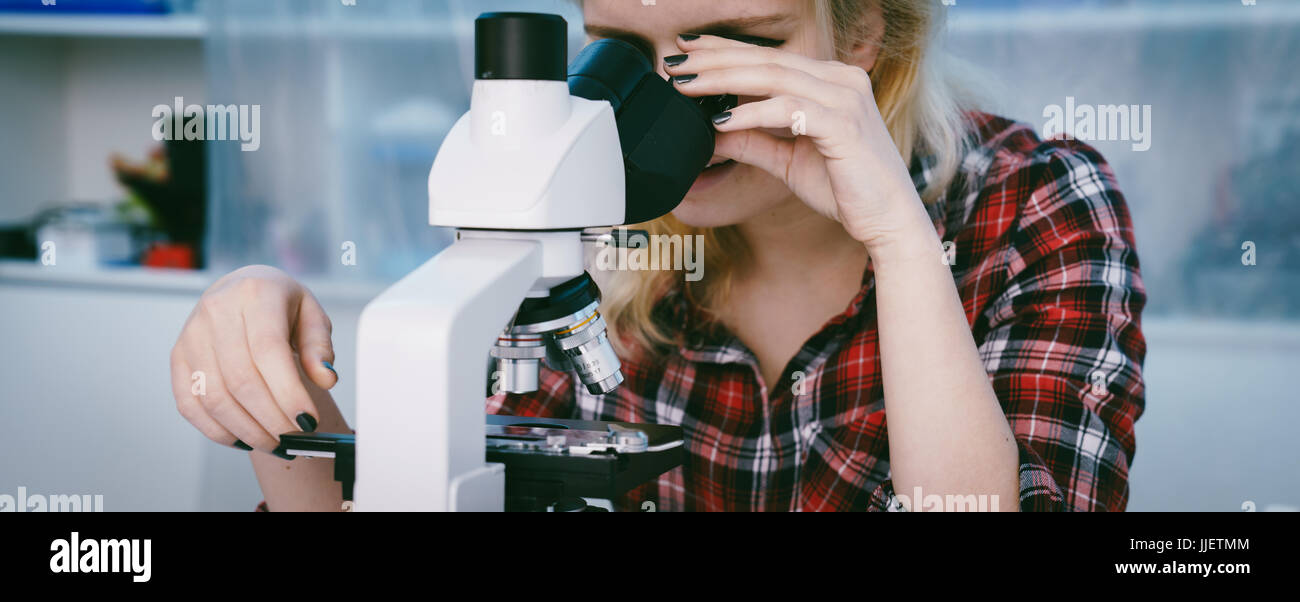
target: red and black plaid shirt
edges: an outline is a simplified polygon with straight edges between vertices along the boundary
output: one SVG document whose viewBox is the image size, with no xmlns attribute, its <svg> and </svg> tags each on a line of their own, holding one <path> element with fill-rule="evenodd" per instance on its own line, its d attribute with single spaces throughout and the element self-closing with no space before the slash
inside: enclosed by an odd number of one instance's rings
<svg viewBox="0 0 1300 602">
<path fill-rule="evenodd" d="M 955 244 L 954 278 L 982 360 L 1020 447 L 1020 504 L 1022 510 L 1124 510 L 1128 496 L 1127 476 L 1135 449 L 1134 423 L 1143 409 L 1144 391 L 1141 368 L 1146 349 L 1139 318 L 1145 302 L 1129 213 L 1110 168 L 1092 147 L 1073 141 L 1040 141 L 1031 128 L 989 115 L 974 114 L 974 143 L 952 188 L 929 209 L 941 238 Z M 764 387 L 755 357 L 737 338 L 671 293 L 659 302 L 660 315 L 681 330 L 685 344 L 652 362 L 624 362 L 625 383 L 609 395 L 592 395 L 575 383 L 576 375 L 543 369 L 540 391 L 524 395 L 498 395 L 488 400 L 489 413 L 682 425 L 685 435 L 685 464 L 620 500 L 633 510 L 652 500 L 659 510 L 885 510 L 899 508 L 891 486 L 873 279 L 868 267 L 859 295 L 804 344 L 785 369 L 782 386 Z M 912 172 L 919 187 L 930 175 L 927 161 L 916 161 Z M 804 380 L 801 396 L 789 384 Z"/>
</svg>

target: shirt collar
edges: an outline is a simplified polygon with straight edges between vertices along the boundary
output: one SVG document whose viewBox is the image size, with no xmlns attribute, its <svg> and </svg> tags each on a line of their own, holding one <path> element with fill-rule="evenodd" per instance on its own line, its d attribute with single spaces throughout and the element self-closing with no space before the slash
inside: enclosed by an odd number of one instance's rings
<svg viewBox="0 0 1300 602">
<path fill-rule="evenodd" d="M 756 361 L 747 347 L 718 320 L 702 308 L 686 294 L 682 284 L 668 292 L 660 301 L 655 316 L 671 329 L 680 328 L 684 335 L 683 345 L 677 351 L 688 361 L 702 363 L 746 363 Z M 830 319 L 809 342 L 809 344 L 826 344 L 857 332 L 863 328 L 865 319 L 873 313 L 865 306 L 874 289 L 874 275 L 870 261 L 863 273 L 860 289 L 844 311 Z M 935 157 L 916 157 L 908 169 L 917 190 L 922 190 L 935 176 Z M 944 235 L 949 212 L 946 193 L 934 202 L 926 204 L 926 209 L 940 236 Z"/>
</svg>

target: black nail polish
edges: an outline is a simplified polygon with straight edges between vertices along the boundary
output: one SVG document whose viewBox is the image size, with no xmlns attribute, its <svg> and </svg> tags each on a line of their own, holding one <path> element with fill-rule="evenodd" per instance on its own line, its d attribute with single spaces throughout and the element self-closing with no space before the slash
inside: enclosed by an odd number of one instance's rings
<svg viewBox="0 0 1300 602">
<path fill-rule="evenodd" d="M 304 411 L 296 417 L 296 421 L 299 427 L 305 432 L 313 432 L 317 426 L 317 421 L 314 417 Z"/>
<path fill-rule="evenodd" d="M 685 62 L 690 56 L 686 54 L 678 54 L 665 57 L 663 62 L 668 66 L 678 66 Z"/>
<path fill-rule="evenodd" d="M 270 453 L 282 459 L 287 460 L 293 460 L 296 456 L 291 455 L 287 453 L 287 452 L 280 448 L 277 448 Z"/>
<path fill-rule="evenodd" d="M 679 34 L 680 38 L 685 41 L 693 41 L 699 38 L 699 35 L 695 34 L 683 33 L 685 34 Z"/>
<path fill-rule="evenodd" d="M 237 448 L 246 451 L 252 451 L 253 448 L 247 444 L 237 439 L 232 445 Z"/>
<path fill-rule="evenodd" d="M 732 111 L 726 111 L 715 115 L 711 118 L 713 123 L 716 125 L 720 125 L 730 120 L 732 116 Z"/>
<path fill-rule="evenodd" d="M 694 80 L 698 77 L 698 74 L 688 74 L 684 75 L 674 76 L 672 80 L 674 84 L 684 84 Z"/>
</svg>

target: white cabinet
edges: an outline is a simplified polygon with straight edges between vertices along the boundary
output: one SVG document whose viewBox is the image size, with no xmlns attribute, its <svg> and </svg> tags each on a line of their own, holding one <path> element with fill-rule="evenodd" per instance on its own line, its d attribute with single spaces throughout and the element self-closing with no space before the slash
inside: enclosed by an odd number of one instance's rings
<svg viewBox="0 0 1300 602">
<path fill-rule="evenodd" d="M 203 22 L 197 17 L 167 16 L 114 16 L 36 15 L 0 13 L 0 144 L 0 222 L 24 221 L 45 204 L 72 201 L 110 202 L 122 197 L 109 166 L 109 156 L 116 152 L 140 161 L 159 143 L 151 138 L 152 108 L 179 96 L 202 103 L 206 96 L 203 62 Z"/>
</svg>

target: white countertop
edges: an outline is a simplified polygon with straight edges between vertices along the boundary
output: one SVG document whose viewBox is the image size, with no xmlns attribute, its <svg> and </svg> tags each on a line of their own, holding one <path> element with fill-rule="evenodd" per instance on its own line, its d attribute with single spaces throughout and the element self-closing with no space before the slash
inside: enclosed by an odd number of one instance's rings
<svg viewBox="0 0 1300 602">
<path fill-rule="evenodd" d="M 29 285 L 143 291 L 197 296 L 224 273 L 206 270 L 199 271 L 140 267 L 103 267 L 90 269 L 44 266 L 35 262 L 11 260 L 0 260 L 0 285 L 25 284 Z M 301 280 L 319 299 L 362 304 L 379 294 L 388 284 L 375 282 L 366 283 L 341 281 L 307 277 Z"/>
</svg>

